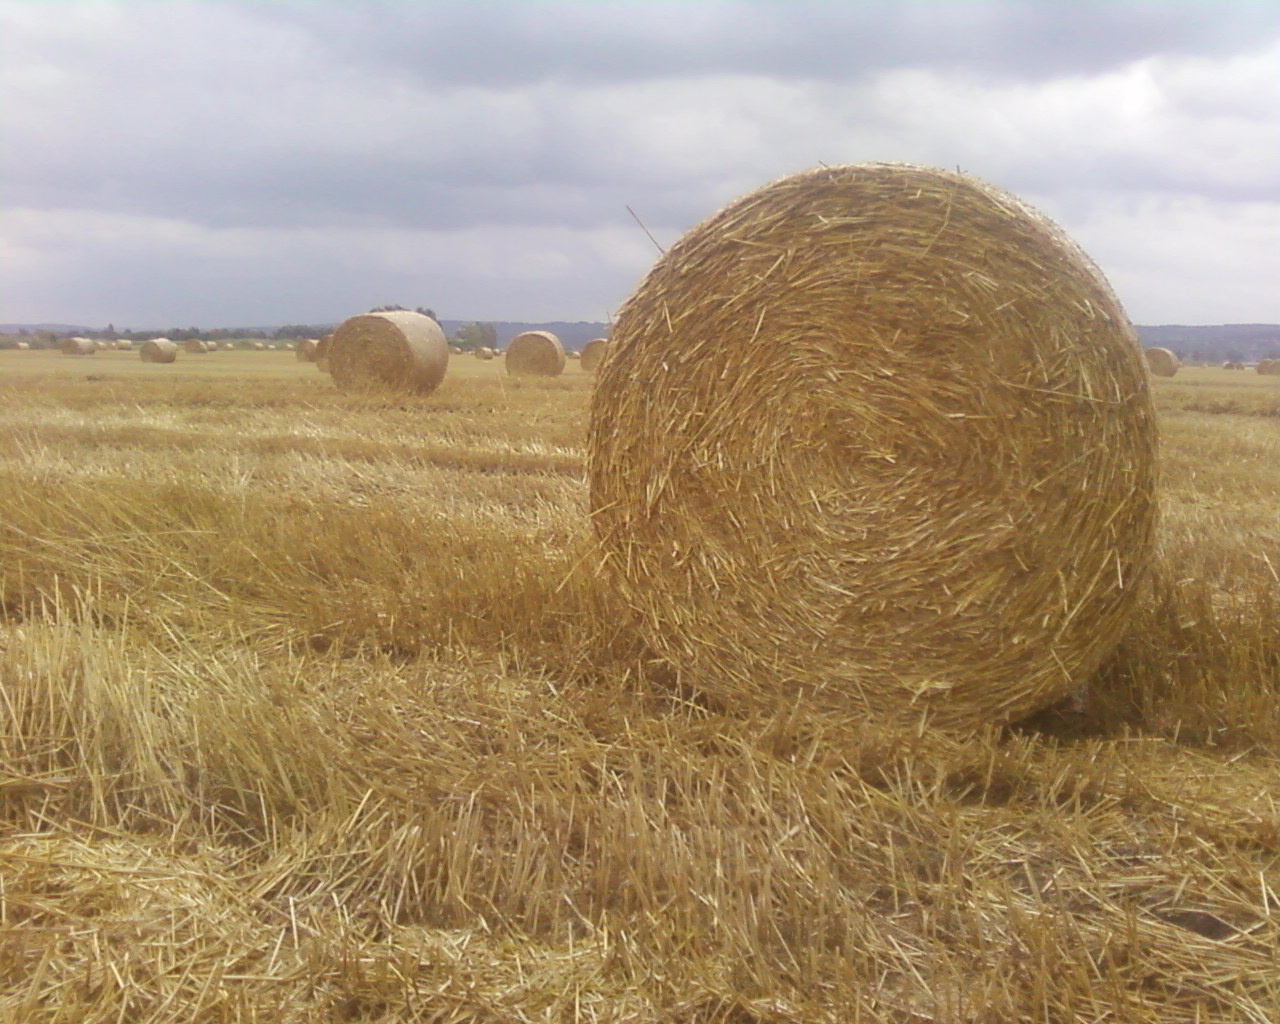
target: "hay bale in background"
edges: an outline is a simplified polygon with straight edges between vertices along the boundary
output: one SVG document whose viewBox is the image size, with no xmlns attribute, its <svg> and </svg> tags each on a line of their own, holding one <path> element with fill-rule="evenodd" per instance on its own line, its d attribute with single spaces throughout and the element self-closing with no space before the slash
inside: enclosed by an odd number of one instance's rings
<svg viewBox="0 0 1280 1024">
<path fill-rule="evenodd" d="M 444 378 L 448 364 L 448 345 L 440 325 L 429 316 L 409 311 L 364 313 L 344 321 L 333 333 L 328 352 L 330 373 L 339 387 L 345 389 L 372 388 L 380 390 L 400 390 L 428 393 L 434 390 Z"/>
<path fill-rule="evenodd" d="M 564 369 L 566 359 L 563 347 L 558 337 L 551 332 L 536 330 L 517 334 L 507 345 L 505 359 L 507 372 L 511 374 L 552 377 L 560 375 Z"/>
<path fill-rule="evenodd" d="M 143 342 L 139 350 L 140 357 L 143 362 L 164 363 L 172 363 L 176 361 L 178 350 L 178 345 L 166 337 Z"/>
<path fill-rule="evenodd" d="M 185 340 L 183 347 L 183 351 L 189 354 L 203 354 L 210 351 L 203 341 L 194 338 Z"/>
<path fill-rule="evenodd" d="M 1156 432 L 1142 351 L 1119 303 L 1095 265 L 1053 224 L 1009 194 L 961 174 L 901 165 L 827 167 L 786 178 L 743 197 L 690 231 L 658 261 L 618 316 L 594 389 L 588 436 L 590 503 L 595 531 L 617 588 L 637 613 L 647 642 L 678 668 L 681 679 L 731 706 L 776 714 L 794 703 L 855 720 L 868 715 L 964 728 L 1013 720 L 1064 698 L 1088 679 L 1121 637 L 1152 558 Z"/>
<path fill-rule="evenodd" d="M 317 344 L 315 361 L 318 369 L 322 372 L 327 373 L 330 371 L 329 360 L 329 355 L 332 342 L 333 334 L 331 333 L 322 337 Z"/>
<path fill-rule="evenodd" d="M 234 351 L 235 347 L 234 343 L 230 341 L 226 341 L 222 343 L 221 348 L 224 351 Z"/>
<path fill-rule="evenodd" d="M 1155 347 L 1145 349 L 1145 356 L 1148 368 L 1153 376 L 1171 377 L 1176 374 L 1181 365 L 1179 360 L 1175 353 L 1165 348 Z"/>
<path fill-rule="evenodd" d="M 296 348 L 295 353 L 297 361 L 313 363 L 317 360 L 318 341 L 314 339 L 301 339 Z"/>
<path fill-rule="evenodd" d="M 450 346 L 449 352 L 451 356 L 459 355 L 463 355 L 463 349 L 458 346 Z"/>
<path fill-rule="evenodd" d="M 15 344 L 14 348 L 18 350 L 25 351 L 30 350 L 30 343 L 23 341 L 19 341 Z"/>
<path fill-rule="evenodd" d="M 580 353 L 581 367 L 584 371 L 595 371 L 606 354 L 608 346 L 607 340 L 603 338 L 588 340 L 583 346 Z"/>
<path fill-rule="evenodd" d="M 91 356 L 97 353 L 97 344 L 92 340 L 80 337 L 72 337 L 63 340 L 60 344 L 60 350 L 63 355 L 74 356 Z"/>
<path fill-rule="evenodd" d="M 1264 375 L 1280 375 L 1280 359 L 1264 359 L 1257 364 L 1256 373 Z"/>
<path fill-rule="evenodd" d="M 475 349 L 474 355 L 478 360 L 488 361 L 493 359 L 495 355 L 494 351 L 490 348 L 481 346 Z"/>
<path fill-rule="evenodd" d="M 566 352 L 566 357 L 571 360 L 576 360 L 580 359 L 580 353 L 575 350 L 571 350 Z"/>
<path fill-rule="evenodd" d="M 117 339 L 114 343 L 114 348 L 119 351 L 131 351 L 133 347 L 132 341 L 128 339 Z"/>
</svg>

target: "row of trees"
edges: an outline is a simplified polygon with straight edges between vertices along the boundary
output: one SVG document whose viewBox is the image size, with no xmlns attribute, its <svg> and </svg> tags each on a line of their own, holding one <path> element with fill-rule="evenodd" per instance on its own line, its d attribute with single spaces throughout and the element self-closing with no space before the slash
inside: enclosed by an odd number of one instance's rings
<svg viewBox="0 0 1280 1024">
<path fill-rule="evenodd" d="M 206 342 L 219 342 L 236 339 L 290 341 L 306 338 L 320 338 L 334 330 L 335 324 L 287 324 L 271 331 L 255 328 L 225 328 L 171 327 L 165 330 L 118 330 L 110 323 L 104 330 L 80 329 L 64 332 L 40 329 L 20 329 L 14 335 L 0 335 L 0 347 L 10 347 L 18 341 L 25 341 L 33 348 L 57 348 L 66 337 L 81 336 L 96 340 L 113 341 L 120 339 L 139 341 L 161 336 L 177 341 L 198 340 Z M 450 344 L 469 351 L 482 347 L 497 348 L 497 333 L 494 324 L 483 322 L 464 323 L 449 340 Z M 373 307 L 369 312 L 405 311 L 409 308 L 398 304 Z M 411 311 L 439 320 L 432 308 L 420 306 Z"/>
</svg>

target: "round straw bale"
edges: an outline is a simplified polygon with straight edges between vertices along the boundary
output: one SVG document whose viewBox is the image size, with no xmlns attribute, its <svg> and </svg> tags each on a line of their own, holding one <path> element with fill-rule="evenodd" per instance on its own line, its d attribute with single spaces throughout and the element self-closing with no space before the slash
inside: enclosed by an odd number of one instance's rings
<svg viewBox="0 0 1280 1024">
<path fill-rule="evenodd" d="M 318 342 L 314 339 L 301 339 L 298 343 L 295 352 L 297 361 L 302 362 L 315 362 L 317 358 L 317 352 Z"/>
<path fill-rule="evenodd" d="M 145 362 L 164 363 L 172 363 L 176 361 L 178 350 L 178 345 L 166 337 L 143 342 L 139 350 L 141 360 Z"/>
<path fill-rule="evenodd" d="M 580 352 L 581 368 L 586 371 L 595 371 L 607 352 L 608 344 L 607 340 L 603 338 L 597 338 L 586 342 Z"/>
<path fill-rule="evenodd" d="M 1269 375 L 1280 375 L 1280 359 L 1263 359 L 1257 364 L 1256 371 L 1258 374 Z"/>
<path fill-rule="evenodd" d="M 222 350 L 227 351 L 234 351 L 235 347 L 234 343 L 230 341 L 224 341 L 221 346 Z"/>
<path fill-rule="evenodd" d="M 97 353 L 97 345 L 93 340 L 80 337 L 71 337 L 61 341 L 60 348 L 62 354 L 72 356 L 91 356 Z"/>
<path fill-rule="evenodd" d="M 463 355 L 463 350 L 461 347 L 454 345 L 456 346 L 450 346 L 449 352 L 451 356 L 459 355 Z"/>
<path fill-rule="evenodd" d="M 1155 428 L 1142 352 L 1124 311 L 1100 272 L 1059 228 L 1013 196 L 962 174 L 904 165 L 824 167 L 780 180 L 743 197 L 694 228 L 659 260 L 618 315 L 593 393 L 588 434 L 588 476 L 593 524 L 605 561 L 651 647 L 676 666 L 682 679 L 728 706 L 775 713 L 791 703 L 852 719 L 870 715 L 964 729 L 1018 718 L 1065 697 L 1087 680 L 1124 631 L 1152 557 Z"/>
<path fill-rule="evenodd" d="M 576 360 L 581 358 L 579 351 L 575 350 L 566 351 L 566 355 L 567 359 Z"/>
<path fill-rule="evenodd" d="M 475 357 L 480 360 L 488 361 L 494 358 L 494 351 L 490 348 L 482 346 L 475 349 Z"/>
<path fill-rule="evenodd" d="M 121 351 L 131 351 L 133 347 L 132 341 L 128 339 L 117 339 L 114 343 L 114 349 Z"/>
<path fill-rule="evenodd" d="M 563 372 L 566 359 L 563 347 L 558 337 L 551 332 L 535 330 L 521 333 L 512 338 L 506 349 L 506 369 L 509 374 L 555 377 Z"/>
<path fill-rule="evenodd" d="M 18 350 L 27 351 L 25 350 L 30 350 L 30 343 L 23 341 L 17 341 L 14 347 Z"/>
<path fill-rule="evenodd" d="M 205 344 L 202 340 L 191 338 L 184 341 L 183 350 L 189 354 L 203 354 L 209 351 Z"/>
<path fill-rule="evenodd" d="M 344 389 L 367 388 L 400 390 L 428 393 L 434 390 L 444 378 L 448 363 L 448 347 L 443 331 L 435 320 L 423 314 L 409 311 L 363 313 L 344 321 L 333 334 L 328 353 L 330 372 L 338 386 Z"/>
<path fill-rule="evenodd" d="M 318 369 L 322 372 L 328 373 L 330 369 L 329 362 L 329 355 L 332 342 L 333 334 L 331 333 L 323 336 L 317 344 L 315 361 Z"/>
<path fill-rule="evenodd" d="M 1175 353 L 1168 349 L 1159 347 L 1153 347 L 1145 349 L 1145 356 L 1148 367 L 1152 375 L 1163 377 L 1171 377 L 1176 374 L 1181 364 Z"/>
</svg>

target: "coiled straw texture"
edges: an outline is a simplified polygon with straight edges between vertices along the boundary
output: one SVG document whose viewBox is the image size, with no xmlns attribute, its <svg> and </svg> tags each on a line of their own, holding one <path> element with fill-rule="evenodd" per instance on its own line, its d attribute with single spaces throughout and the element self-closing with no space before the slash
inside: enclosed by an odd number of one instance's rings
<svg viewBox="0 0 1280 1024">
<path fill-rule="evenodd" d="M 392 311 L 363 314 L 345 320 L 333 333 L 327 347 L 328 369 L 336 384 L 344 390 L 391 390 L 428 393 L 434 390 L 444 378 L 448 365 L 448 345 L 442 330 L 435 320 L 423 314 L 409 311 Z"/>
<path fill-rule="evenodd" d="M 581 368 L 585 371 L 594 372 L 597 368 L 607 353 L 608 345 L 607 339 L 599 338 L 587 341 L 583 346 L 580 354 Z"/>
<path fill-rule="evenodd" d="M 1145 350 L 1145 357 L 1149 370 L 1153 375 L 1163 377 L 1174 377 L 1182 365 L 1175 353 L 1166 348 L 1158 347 L 1152 347 Z"/>
<path fill-rule="evenodd" d="M 877 164 L 821 168 L 775 182 L 738 200 L 690 231 L 657 263 L 619 314 L 593 393 L 587 446 L 593 523 L 614 582 L 635 611 L 649 645 L 676 667 L 682 680 L 726 706 L 776 712 L 796 702 L 815 709 L 965 729 L 1012 720 L 1065 697 L 1086 681 L 1122 635 L 1152 556 L 1155 432 L 1142 351 L 1116 297 L 1094 265 L 1056 226 L 1009 194 L 961 174 L 911 166 Z"/>
<path fill-rule="evenodd" d="M 157 363 L 172 363 L 176 361 L 178 350 L 178 344 L 166 338 L 147 340 L 140 345 L 139 352 L 141 361 Z"/>
<path fill-rule="evenodd" d="M 548 331 L 533 330 L 516 335 L 510 342 L 506 350 L 505 361 L 507 372 L 512 375 L 559 376 L 564 370 L 566 358 L 562 344 L 556 335 Z"/>
</svg>

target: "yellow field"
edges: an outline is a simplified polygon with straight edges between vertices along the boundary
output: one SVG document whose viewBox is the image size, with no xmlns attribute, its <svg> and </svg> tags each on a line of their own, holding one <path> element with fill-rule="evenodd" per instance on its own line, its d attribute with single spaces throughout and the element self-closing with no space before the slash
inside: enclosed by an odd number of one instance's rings
<svg viewBox="0 0 1280 1024">
<path fill-rule="evenodd" d="M 1160 567 L 1130 634 L 1077 707 L 1054 709 L 1020 726 L 969 739 L 842 728 L 784 707 L 764 718 L 709 704 L 646 651 L 595 563 L 585 518 L 584 446 L 591 377 L 572 362 L 557 380 L 510 379 L 499 363 L 454 356 L 444 385 L 428 398 L 348 396 L 291 352 L 217 352 L 156 366 L 116 351 L 86 358 L 3 350 L 0 360 L 0 1014 L 2 1022 L 666 1022 L 672 1024 L 1113 1022 L 1259 1024 L 1280 1019 L 1280 377 L 1198 368 L 1153 383 L 1163 438 Z"/>
</svg>

